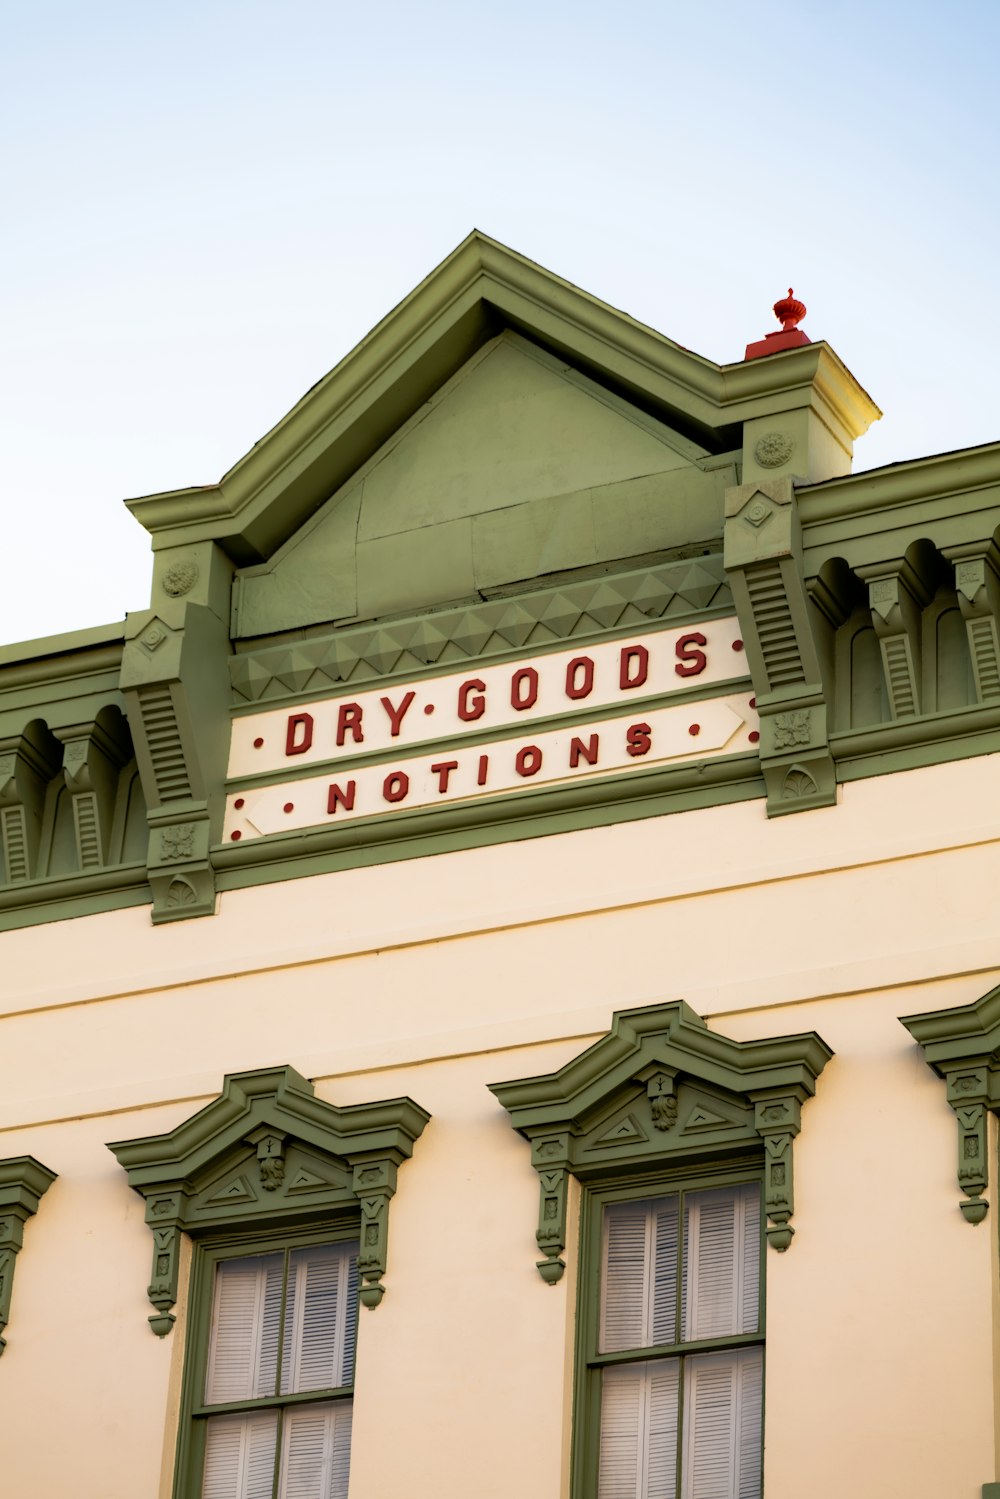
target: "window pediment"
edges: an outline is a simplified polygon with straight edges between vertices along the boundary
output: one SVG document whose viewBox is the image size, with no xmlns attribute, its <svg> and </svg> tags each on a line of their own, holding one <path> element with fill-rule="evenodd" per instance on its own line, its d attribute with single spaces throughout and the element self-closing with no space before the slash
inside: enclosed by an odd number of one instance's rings
<svg viewBox="0 0 1000 1499">
<path fill-rule="evenodd" d="M 218 1098 L 169 1133 L 116 1143 L 109 1146 L 146 1202 L 146 1218 L 154 1237 L 153 1270 L 148 1295 L 157 1312 L 148 1319 L 156 1335 L 165 1336 L 173 1326 L 181 1235 L 223 1231 L 229 1226 L 284 1224 L 361 1210 L 360 1300 L 369 1307 L 377 1306 L 383 1296 L 389 1200 L 395 1192 L 397 1167 L 409 1155 L 430 1116 L 408 1097 L 340 1108 L 316 1097 L 311 1083 L 289 1066 L 228 1075 Z"/>
</svg>

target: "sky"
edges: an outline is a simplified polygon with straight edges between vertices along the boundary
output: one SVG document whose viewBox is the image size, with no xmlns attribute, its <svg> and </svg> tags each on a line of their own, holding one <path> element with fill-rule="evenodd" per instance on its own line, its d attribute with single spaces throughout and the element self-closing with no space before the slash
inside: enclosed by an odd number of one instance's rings
<svg viewBox="0 0 1000 1499">
<path fill-rule="evenodd" d="M 998 0 L 788 3 L 505 0 L 499 5 L 298 0 L 175 0 L 167 7 L 93 0 L 6 2 L 0 34 L 0 500 L 5 559 L 0 597 L 0 643 L 115 621 L 149 604 L 150 538 L 123 506 L 124 497 L 215 481 L 475 226 L 696 352 L 724 364 L 775 327 L 770 305 L 791 285 L 809 309 L 804 331 L 829 342 L 886 414 L 856 446 L 855 470 L 1000 439 L 1000 404 L 994 352 L 1000 340 Z"/>
</svg>

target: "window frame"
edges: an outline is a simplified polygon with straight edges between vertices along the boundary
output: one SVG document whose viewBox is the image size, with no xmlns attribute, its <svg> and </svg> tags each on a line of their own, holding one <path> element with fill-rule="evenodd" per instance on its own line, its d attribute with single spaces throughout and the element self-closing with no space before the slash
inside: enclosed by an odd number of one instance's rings
<svg viewBox="0 0 1000 1499">
<path fill-rule="evenodd" d="M 603 1370 L 608 1367 L 678 1357 L 681 1366 L 676 1499 L 682 1494 L 684 1360 L 693 1355 L 746 1347 L 762 1348 L 761 1464 L 763 1469 L 766 1381 L 766 1254 L 767 1248 L 763 1157 L 758 1154 L 749 1158 L 670 1163 L 636 1173 L 620 1174 L 581 1184 L 571 1460 L 571 1493 L 574 1499 L 598 1499 Z M 759 1282 L 759 1327 L 756 1333 L 603 1353 L 599 1351 L 603 1290 L 604 1210 L 610 1204 L 747 1184 L 759 1186 L 761 1202 Z"/>
<path fill-rule="evenodd" d="M 279 1412 L 272 1494 L 273 1499 L 279 1494 L 282 1425 L 281 1412 L 289 1408 L 354 1398 L 354 1379 L 349 1386 L 251 1398 L 244 1401 L 207 1404 L 204 1395 L 211 1339 L 216 1266 L 224 1261 L 283 1252 L 283 1304 L 287 1294 L 287 1278 L 290 1255 L 296 1249 L 332 1244 L 356 1242 L 360 1251 L 361 1214 L 356 1211 L 293 1227 L 276 1225 L 266 1229 L 253 1225 L 194 1240 L 187 1303 L 188 1307 L 173 1488 L 174 1499 L 201 1499 L 208 1420 L 213 1416 L 275 1409 Z M 355 1320 L 355 1343 L 352 1373 L 357 1350 L 358 1315 Z"/>
</svg>

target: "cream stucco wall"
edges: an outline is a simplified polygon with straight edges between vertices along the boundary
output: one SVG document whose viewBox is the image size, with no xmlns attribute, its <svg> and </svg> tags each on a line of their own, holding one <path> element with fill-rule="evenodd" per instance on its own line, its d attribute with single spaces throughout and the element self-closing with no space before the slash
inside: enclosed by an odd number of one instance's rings
<svg viewBox="0 0 1000 1499">
<path fill-rule="evenodd" d="M 607 1029 L 613 1010 L 679 995 L 734 1039 L 816 1029 L 834 1049 L 796 1143 L 796 1237 L 788 1254 L 769 1252 L 765 1494 L 970 1499 L 994 1476 L 996 1222 L 971 1228 L 958 1213 L 954 1115 L 898 1016 L 975 999 L 1000 979 L 994 896 L 1000 864 L 1000 756 L 849 784 L 838 807 L 768 822 L 759 802 L 224 894 L 216 917 L 152 929 L 142 908 L 4 935 L 0 1157 L 31 1152 L 60 1174 L 28 1228 L 16 1270 L 8 1349 L 0 1363 L 0 1421 L 8 1492 L 85 1499 L 168 1499 L 183 1345 L 183 1291 L 174 1335 L 160 1342 L 146 1326 L 150 1244 L 142 1209 L 105 1142 L 170 1129 L 217 1093 L 224 1073 L 289 1061 L 338 1104 L 409 1094 L 433 1114 L 392 1201 L 386 1300 L 360 1323 L 351 1498 L 567 1499 L 575 1288 L 572 1271 L 553 1289 L 534 1272 L 537 1186 L 528 1151 L 485 1085 L 555 1068 Z"/>
</svg>

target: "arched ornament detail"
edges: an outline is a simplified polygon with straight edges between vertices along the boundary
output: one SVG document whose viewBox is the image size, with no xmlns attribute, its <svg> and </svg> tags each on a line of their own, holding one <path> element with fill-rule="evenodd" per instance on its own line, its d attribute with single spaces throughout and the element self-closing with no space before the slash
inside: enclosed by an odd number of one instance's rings
<svg viewBox="0 0 1000 1499">
<path fill-rule="evenodd" d="M 430 1115 L 409 1097 L 339 1108 L 316 1097 L 311 1083 L 288 1065 L 226 1076 L 220 1096 L 171 1132 L 108 1145 L 128 1174 L 129 1184 L 146 1199 L 146 1219 L 154 1239 L 149 1299 L 156 1311 L 148 1320 L 158 1337 L 170 1333 L 175 1320 L 181 1235 L 202 1236 L 230 1228 L 268 1229 L 360 1212 L 359 1300 L 372 1309 L 384 1296 L 389 1202 L 395 1193 L 397 1168 L 410 1154 Z"/>
<path fill-rule="evenodd" d="M 542 1279 L 555 1285 L 565 1270 L 567 1176 L 587 1182 L 613 1175 L 743 1154 L 763 1154 L 764 1198 L 770 1247 L 783 1252 L 791 1243 L 793 1207 L 792 1143 L 801 1128 L 801 1105 L 815 1093 L 816 1080 L 833 1052 L 815 1032 L 738 1043 L 708 1029 L 705 1023 L 683 1000 L 615 1013 L 610 1032 L 555 1073 L 491 1085 L 491 1090 L 511 1116 L 513 1125 L 532 1145 L 532 1162 L 540 1179 L 540 1209 L 536 1240 L 545 1257 L 536 1264 Z"/>
</svg>

